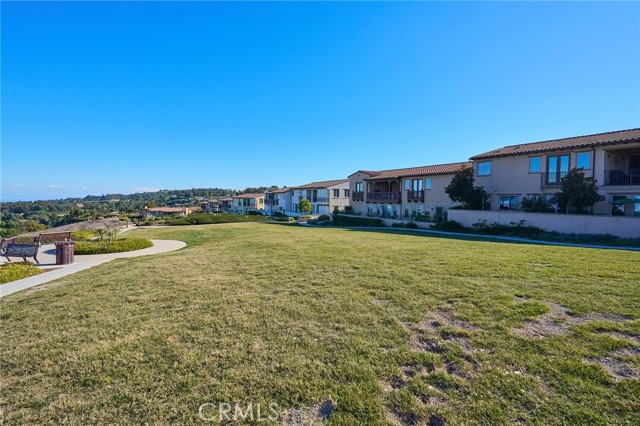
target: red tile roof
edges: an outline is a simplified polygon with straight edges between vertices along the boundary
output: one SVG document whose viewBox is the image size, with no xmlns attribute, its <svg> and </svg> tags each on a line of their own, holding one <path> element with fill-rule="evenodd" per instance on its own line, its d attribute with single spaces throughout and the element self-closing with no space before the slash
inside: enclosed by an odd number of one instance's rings
<svg viewBox="0 0 640 426">
<path fill-rule="evenodd" d="M 520 155 L 540 152 L 562 150 L 591 147 L 615 144 L 640 141 L 640 127 L 634 129 L 615 131 L 590 135 L 551 140 L 546 141 L 508 146 L 471 157 L 471 160 L 475 160 L 499 157 Z"/>
<path fill-rule="evenodd" d="M 242 198 L 247 199 L 260 198 L 264 197 L 264 193 L 248 193 L 244 194 L 235 195 L 231 198 Z"/>
<path fill-rule="evenodd" d="M 361 171 L 372 176 L 366 179 L 367 181 L 382 180 L 395 179 L 403 177 L 451 174 L 463 168 L 471 167 L 471 162 L 460 162 L 456 163 L 452 163 L 417 167 L 376 171 Z"/>
<path fill-rule="evenodd" d="M 304 189 L 325 188 L 343 183 L 348 182 L 348 179 L 341 179 L 339 180 L 323 181 L 317 182 L 313 182 L 305 185 L 293 187 L 289 189 Z"/>
<path fill-rule="evenodd" d="M 270 193 L 274 194 L 279 193 L 285 193 L 291 190 L 291 188 L 270 188 L 268 189 L 267 189 L 266 193 Z"/>
</svg>

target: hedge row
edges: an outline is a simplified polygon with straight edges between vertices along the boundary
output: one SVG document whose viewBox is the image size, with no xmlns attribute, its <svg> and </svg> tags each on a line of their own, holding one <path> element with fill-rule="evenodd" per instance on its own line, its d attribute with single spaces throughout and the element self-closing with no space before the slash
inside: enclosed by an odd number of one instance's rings
<svg viewBox="0 0 640 426">
<path fill-rule="evenodd" d="M 141 238 L 131 238 L 112 242 L 106 241 L 82 241 L 76 242 L 74 252 L 78 255 L 84 255 L 99 254 L 114 253 L 132 251 L 151 247 L 154 245 L 150 240 Z"/>
<path fill-rule="evenodd" d="M 36 275 L 37 275 L 43 272 L 34 265 L 29 263 L 12 263 L 0 266 L 0 283 L 6 283 L 14 281 Z"/>
<path fill-rule="evenodd" d="M 167 225 L 175 226 L 186 225 L 215 224 L 246 222 L 261 222 L 269 220 L 261 215 L 250 215 L 230 214 L 220 213 L 216 214 L 202 213 L 198 213 L 187 216 L 168 220 Z"/>
<path fill-rule="evenodd" d="M 338 226 L 354 226 L 377 227 L 383 227 L 385 226 L 382 220 L 378 218 L 374 218 L 354 217 L 335 214 L 333 216 L 333 225 Z"/>
</svg>

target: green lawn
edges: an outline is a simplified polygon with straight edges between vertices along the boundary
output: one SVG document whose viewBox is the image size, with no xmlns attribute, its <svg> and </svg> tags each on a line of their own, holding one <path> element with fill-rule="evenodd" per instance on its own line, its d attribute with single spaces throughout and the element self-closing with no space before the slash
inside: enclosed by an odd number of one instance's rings
<svg viewBox="0 0 640 426">
<path fill-rule="evenodd" d="M 131 237 L 181 239 L 189 244 L 184 250 L 155 256 L 118 260 L 0 299 L 0 363 L 4 424 L 215 424 L 198 418 L 198 409 L 204 402 L 275 403 L 288 420 L 309 417 L 313 406 L 330 405 L 321 422 L 331 425 L 438 424 L 441 419 L 448 425 L 528 424 L 549 425 L 640 424 L 640 253 L 454 239 L 392 231 L 385 232 L 251 223 L 131 231 Z"/>
</svg>

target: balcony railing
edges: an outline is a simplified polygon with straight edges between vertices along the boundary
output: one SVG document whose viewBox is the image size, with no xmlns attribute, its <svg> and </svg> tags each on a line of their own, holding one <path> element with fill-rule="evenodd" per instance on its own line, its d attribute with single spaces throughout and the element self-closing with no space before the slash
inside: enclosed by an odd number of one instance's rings
<svg viewBox="0 0 640 426">
<path fill-rule="evenodd" d="M 541 188 L 546 187 L 561 187 L 561 179 L 566 176 L 566 171 L 561 173 L 540 173 L 541 179 Z"/>
<path fill-rule="evenodd" d="M 367 192 L 367 202 L 376 202 L 395 203 L 399 203 L 401 199 L 401 192 Z"/>
<path fill-rule="evenodd" d="M 364 201 L 364 192 L 362 191 L 355 191 L 353 192 L 352 193 L 352 200 L 355 201 Z"/>
<path fill-rule="evenodd" d="M 604 177 L 605 175 L 604 181 L 605 179 L 604 185 L 640 185 L 640 169 L 630 169 L 626 171 L 619 169 L 615 169 L 611 170 L 605 170 Z"/>
<path fill-rule="evenodd" d="M 408 202 L 418 202 L 423 203 L 424 201 L 424 190 L 415 191 L 409 190 L 407 190 L 407 198 Z"/>
</svg>

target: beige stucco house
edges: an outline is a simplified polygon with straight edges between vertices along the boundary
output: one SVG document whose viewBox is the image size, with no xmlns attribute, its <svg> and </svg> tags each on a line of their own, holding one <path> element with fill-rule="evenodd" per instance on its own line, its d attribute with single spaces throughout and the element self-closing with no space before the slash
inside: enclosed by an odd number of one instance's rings
<svg viewBox="0 0 640 426">
<path fill-rule="evenodd" d="M 491 195 L 491 210 L 520 210 L 522 198 L 552 195 L 559 190 L 562 177 L 573 168 L 583 169 L 586 176 L 594 178 L 597 182 L 600 194 L 604 196 L 604 200 L 594 205 L 594 214 L 640 216 L 640 129 L 630 129 L 604 133 L 508 146 L 471 157 L 476 185 L 482 186 Z M 638 200 L 638 203 L 617 204 L 611 203 L 621 199 Z"/>
<path fill-rule="evenodd" d="M 355 214 L 388 218 L 395 218 L 435 220 L 444 216 L 449 208 L 457 204 L 452 202 L 444 190 L 457 170 L 472 167 L 470 162 L 453 163 L 409 168 L 376 171 L 360 170 L 349 176 L 349 187 L 351 194 L 351 206 Z"/>
<path fill-rule="evenodd" d="M 246 193 L 248 194 L 243 194 L 232 196 L 231 213 L 242 214 L 246 214 L 252 211 L 264 211 L 264 193 Z"/>
<path fill-rule="evenodd" d="M 312 206 L 313 210 L 312 214 L 331 214 L 336 208 L 340 211 L 343 211 L 345 207 L 350 205 L 349 188 L 349 180 L 345 179 L 337 180 L 314 182 L 304 185 L 291 188 L 291 203 L 293 215 L 299 214 L 299 204 L 300 200 L 305 199 L 309 200 Z"/>
</svg>

